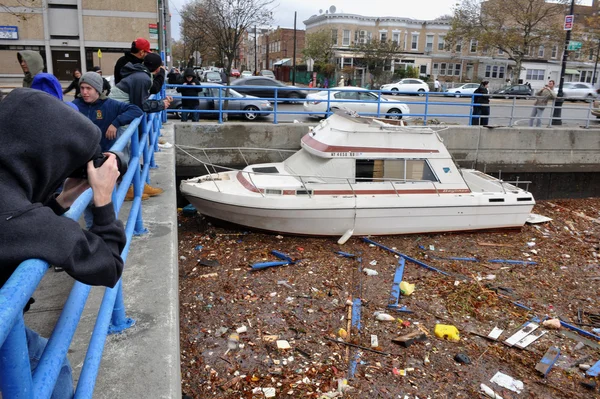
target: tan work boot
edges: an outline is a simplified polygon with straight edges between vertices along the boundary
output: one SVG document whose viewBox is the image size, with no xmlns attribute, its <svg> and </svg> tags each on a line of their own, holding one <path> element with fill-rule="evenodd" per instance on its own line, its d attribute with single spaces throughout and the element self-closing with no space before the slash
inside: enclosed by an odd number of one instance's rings
<svg viewBox="0 0 600 399">
<path fill-rule="evenodd" d="M 147 184 L 145 184 L 144 189 L 144 194 L 148 195 L 150 197 L 156 196 L 161 194 L 165 191 L 163 189 L 159 188 L 153 187 Z"/>
<path fill-rule="evenodd" d="M 134 197 L 134 192 L 132 184 L 129 188 L 124 200 L 127 201 L 132 201 Z M 141 197 L 142 201 L 145 200 L 149 199 L 150 197 L 148 194 L 144 193 L 143 192 Z"/>
</svg>

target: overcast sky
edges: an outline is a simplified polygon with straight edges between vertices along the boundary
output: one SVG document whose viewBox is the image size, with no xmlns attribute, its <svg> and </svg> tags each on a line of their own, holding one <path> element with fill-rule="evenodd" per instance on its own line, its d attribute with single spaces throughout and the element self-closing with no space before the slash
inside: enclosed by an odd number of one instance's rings
<svg viewBox="0 0 600 399">
<path fill-rule="evenodd" d="M 335 2 L 334 0 L 274 0 L 274 16 L 273 27 L 279 26 L 293 29 L 294 11 L 297 11 L 297 29 L 305 29 L 303 21 L 308 19 L 312 14 L 318 14 L 320 9 L 324 12 L 329 9 L 332 5 L 336 7 L 336 13 L 348 13 L 369 16 L 387 16 L 408 17 L 418 19 L 433 19 L 446 14 L 451 14 L 453 6 L 458 0 L 354 0 L 347 0 Z M 178 11 L 191 0 L 169 0 L 170 9 L 172 16 L 172 37 L 179 39 L 179 24 L 181 20 Z"/>
</svg>

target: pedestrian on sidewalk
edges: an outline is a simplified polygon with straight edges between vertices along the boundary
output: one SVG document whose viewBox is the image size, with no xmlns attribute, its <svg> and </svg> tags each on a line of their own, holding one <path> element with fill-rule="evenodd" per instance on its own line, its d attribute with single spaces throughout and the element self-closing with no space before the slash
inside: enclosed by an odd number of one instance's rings
<svg viewBox="0 0 600 399">
<path fill-rule="evenodd" d="M 183 97 L 196 97 L 194 98 L 183 98 L 181 101 L 182 105 L 181 122 L 186 122 L 191 115 L 192 122 L 198 122 L 200 118 L 200 113 L 196 112 L 186 112 L 183 110 L 199 110 L 200 101 L 199 101 L 198 94 L 202 89 L 198 80 L 192 68 L 187 68 L 184 72 L 184 79 L 181 83 L 184 87 L 178 87 L 177 90 Z"/>
<path fill-rule="evenodd" d="M 0 287 L 2 287 L 21 263 L 29 259 L 41 259 L 52 265 L 63 268 L 73 279 L 88 285 L 114 287 L 119 280 L 123 270 L 123 261 L 120 254 L 127 243 L 123 223 L 116 219 L 111 198 L 119 173 L 115 156 L 111 154 L 101 167 L 95 168 L 91 160 L 102 155 L 99 147 L 100 133 L 97 127 L 61 101 L 38 90 L 19 88 L 7 95 L 0 104 L 0 136 L 3 140 L 0 149 L 0 164 L 7 166 L 0 168 L 0 240 L 2 247 L 0 254 Z M 89 231 L 83 230 L 76 221 L 62 216 L 80 195 L 91 186 L 96 206 L 93 211 L 94 225 Z M 72 370 L 67 357 L 59 364 L 60 369 L 51 398 L 73 398 Z M 25 335 L 31 369 L 35 371 L 48 340 L 25 326 Z M 87 168 L 87 179 L 68 177 L 80 168 Z M 64 190 L 56 196 L 55 190 L 64 181 Z M 23 312 L 34 302 L 31 298 Z"/>
<path fill-rule="evenodd" d="M 440 92 L 441 88 L 441 86 L 440 82 L 437 77 L 434 82 L 434 91 L 436 92 Z"/>
<path fill-rule="evenodd" d="M 31 50 L 18 51 L 17 55 L 18 61 L 21 67 L 24 74 L 24 77 L 22 87 L 30 87 L 34 77 L 40 73 L 44 70 L 44 62 L 42 57 L 39 52 Z"/>
<path fill-rule="evenodd" d="M 73 80 L 67 88 L 63 91 L 63 95 L 67 94 L 68 93 L 74 89 L 75 91 L 75 98 L 78 98 L 80 94 L 79 81 L 79 80 L 81 76 L 81 71 L 77 68 L 73 71 L 72 75 L 74 79 Z"/>
<path fill-rule="evenodd" d="M 489 104 L 490 100 L 488 86 L 490 81 L 482 81 L 479 87 L 474 91 L 473 106 L 473 114 L 472 118 L 471 125 L 480 125 L 487 126 L 489 122 L 490 109 Z"/>
<path fill-rule="evenodd" d="M 550 100 L 554 101 L 556 95 L 553 90 L 555 84 L 554 80 L 549 80 L 547 85 L 546 85 L 540 90 L 535 94 L 536 98 L 529 123 L 529 127 L 533 127 L 534 123 L 534 118 L 536 121 L 536 127 L 541 127 L 543 113 Z"/>
</svg>

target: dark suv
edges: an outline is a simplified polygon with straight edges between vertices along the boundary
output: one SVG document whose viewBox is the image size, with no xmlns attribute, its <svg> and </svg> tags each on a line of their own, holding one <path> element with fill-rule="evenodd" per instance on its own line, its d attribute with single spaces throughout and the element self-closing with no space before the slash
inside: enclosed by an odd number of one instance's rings
<svg viewBox="0 0 600 399">
<path fill-rule="evenodd" d="M 515 85 L 498 90 L 494 92 L 491 96 L 493 98 L 507 98 L 505 99 L 516 97 L 527 98 L 531 96 L 533 92 L 530 86 L 523 84 L 518 84 L 520 85 Z"/>
</svg>

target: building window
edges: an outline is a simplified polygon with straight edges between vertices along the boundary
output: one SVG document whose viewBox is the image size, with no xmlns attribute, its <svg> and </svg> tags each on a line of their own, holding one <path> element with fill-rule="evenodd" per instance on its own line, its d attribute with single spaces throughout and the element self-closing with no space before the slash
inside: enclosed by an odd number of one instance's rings
<svg viewBox="0 0 600 399">
<path fill-rule="evenodd" d="M 427 75 L 427 65 L 420 65 L 420 74 L 423 75 Z"/>
<path fill-rule="evenodd" d="M 538 57 L 544 57 L 544 46 L 542 45 L 540 45 L 538 49 Z"/>
<path fill-rule="evenodd" d="M 440 66 L 440 73 L 438 74 L 442 75 L 446 75 L 446 63 L 441 63 Z"/>
<path fill-rule="evenodd" d="M 486 78 L 490 78 L 491 76 L 491 66 L 489 65 L 487 65 L 485 71 L 485 76 Z"/>
<path fill-rule="evenodd" d="M 504 51 L 500 49 L 498 49 L 498 55 L 503 55 L 504 53 Z"/>
<path fill-rule="evenodd" d="M 395 45 L 399 45 L 399 32 L 394 32 L 392 35 L 392 41 Z"/>
<path fill-rule="evenodd" d="M 545 80 L 545 70 L 543 69 L 527 69 L 526 74 L 526 80 Z"/>
<path fill-rule="evenodd" d="M 504 66 L 500 66 L 499 69 L 498 78 L 504 78 L 505 74 L 505 68 Z"/>
<path fill-rule="evenodd" d="M 477 40 L 473 39 L 471 39 L 470 44 L 470 52 L 472 53 L 476 53 L 477 51 L 477 44 L 478 44 Z"/>
<path fill-rule="evenodd" d="M 350 44 L 350 30 L 344 30 L 343 33 L 343 38 L 342 45 L 345 46 L 349 46 Z"/>
<path fill-rule="evenodd" d="M 558 46 L 557 45 L 553 45 L 551 54 L 551 58 L 556 59 L 557 57 Z"/>
<path fill-rule="evenodd" d="M 456 50 L 456 52 L 460 53 L 462 50 L 462 42 L 460 41 L 458 41 L 455 48 Z"/>
<path fill-rule="evenodd" d="M 379 36 L 380 42 L 382 42 L 383 43 L 387 41 L 387 32 L 380 32 L 380 38 Z"/>
<path fill-rule="evenodd" d="M 437 63 L 433 63 L 432 70 L 432 74 L 435 76 L 439 75 L 439 64 Z"/>
<path fill-rule="evenodd" d="M 445 36 L 440 36 L 442 35 L 438 36 L 438 51 L 444 51 L 445 49 Z"/>
<path fill-rule="evenodd" d="M 412 36 L 411 45 L 411 50 L 417 50 L 418 48 L 418 44 L 419 34 L 414 34 L 413 32 Z"/>
<path fill-rule="evenodd" d="M 332 37 L 332 41 L 333 45 L 338 45 L 338 33 L 337 29 L 332 29 L 331 32 Z"/>
<path fill-rule="evenodd" d="M 427 51 L 429 52 L 433 51 L 433 46 L 434 36 L 432 35 L 428 35 L 426 36 L 426 40 L 425 51 Z"/>
<path fill-rule="evenodd" d="M 591 61 L 594 59 L 594 50 L 592 49 L 590 49 L 589 56 L 588 55 L 588 60 Z"/>
<path fill-rule="evenodd" d="M 456 76 L 460 76 L 461 74 L 461 69 L 462 65 L 460 63 L 456 63 L 455 66 L 454 75 Z"/>
</svg>

